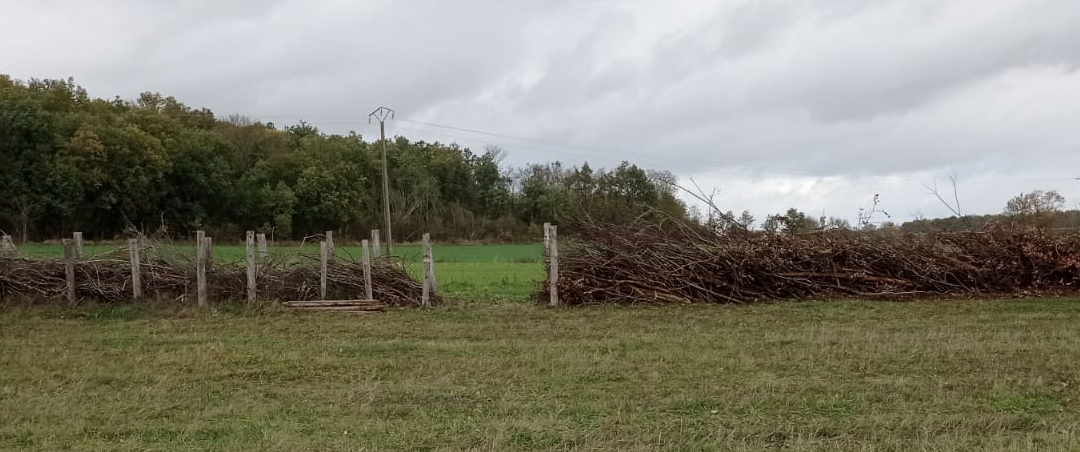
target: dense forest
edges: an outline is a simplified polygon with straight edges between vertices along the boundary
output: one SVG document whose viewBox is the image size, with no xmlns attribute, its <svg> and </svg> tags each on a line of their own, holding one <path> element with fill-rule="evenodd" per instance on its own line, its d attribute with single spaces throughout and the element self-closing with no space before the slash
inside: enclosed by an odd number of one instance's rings
<svg viewBox="0 0 1080 452">
<path fill-rule="evenodd" d="M 325 134 L 306 122 L 281 128 L 237 116 L 218 118 L 210 110 L 192 108 L 171 97 L 146 92 L 134 100 L 92 98 L 71 79 L 18 81 L 0 73 L 0 229 L 22 240 L 54 239 L 80 229 L 88 238 L 107 239 L 138 232 L 176 237 L 191 235 L 198 228 L 220 237 L 240 237 L 245 229 L 257 229 L 281 239 L 297 238 L 330 229 L 354 238 L 382 225 L 381 142 L 356 135 Z M 539 224 L 586 213 L 603 221 L 623 222 L 645 214 L 687 219 L 686 206 L 675 197 L 672 174 L 645 170 L 627 162 L 608 170 L 590 168 L 587 163 L 568 168 L 557 162 L 512 168 L 501 165 L 504 153 L 495 147 L 478 152 L 456 145 L 409 140 L 399 136 L 387 142 L 391 208 L 395 240 L 414 241 L 425 231 L 442 240 L 509 240 L 539 237 Z"/>
</svg>

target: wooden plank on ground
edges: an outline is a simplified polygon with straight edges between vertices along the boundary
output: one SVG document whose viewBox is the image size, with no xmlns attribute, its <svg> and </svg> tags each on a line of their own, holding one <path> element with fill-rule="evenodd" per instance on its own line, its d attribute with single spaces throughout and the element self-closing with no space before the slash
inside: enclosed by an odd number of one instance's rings
<svg viewBox="0 0 1080 452">
<path fill-rule="evenodd" d="M 385 304 L 374 300 L 310 300 L 306 301 L 288 301 L 282 302 L 282 305 L 288 307 L 312 307 L 335 306 L 386 306 Z"/>
<path fill-rule="evenodd" d="M 385 310 L 385 307 L 363 306 L 322 306 L 320 307 L 311 307 L 300 309 L 293 309 L 296 311 L 322 311 L 345 312 L 376 312 Z"/>
</svg>

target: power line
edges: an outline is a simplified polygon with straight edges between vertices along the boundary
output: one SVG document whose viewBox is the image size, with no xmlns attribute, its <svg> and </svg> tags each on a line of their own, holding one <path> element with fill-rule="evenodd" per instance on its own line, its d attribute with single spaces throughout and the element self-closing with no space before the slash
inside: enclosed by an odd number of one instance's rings
<svg viewBox="0 0 1080 452">
<path fill-rule="evenodd" d="M 679 169 L 687 171 L 700 171 L 704 168 L 708 168 L 708 172 L 744 176 L 763 174 L 811 177 L 862 178 L 885 178 L 904 179 L 912 183 L 920 182 L 906 176 L 889 176 L 866 174 L 847 174 L 823 170 L 812 170 L 744 165 L 719 164 L 715 161 L 681 158 L 685 165 L 671 165 L 672 159 L 655 155 L 637 154 L 623 150 L 601 147 L 576 145 L 547 140 L 541 140 L 498 133 L 412 120 L 402 119 L 398 121 L 424 125 L 528 142 L 532 143 L 578 150 L 574 152 L 569 152 L 525 147 L 515 144 L 509 145 L 504 142 L 451 135 L 422 129 L 397 128 L 460 140 L 476 142 L 538 152 L 564 155 L 576 157 L 588 157 L 617 160 L 628 155 L 637 159 L 658 162 L 667 169 Z M 606 154 L 589 153 L 580 151 L 602 151 Z"/>
<path fill-rule="evenodd" d="M 456 126 L 399 117 L 397 121 L 446 130 L 450 130 L 559 148 L 577 150 L 572 152 L 523 146 L 519 144 L 454 135 L 427 130 L 397 126 L 398 129 L 406 130 L 463 141 L 467 141 L 541 153 L 612 160 L 619 160 L 623 157 L 632 157 L 636 160 L 659 162 L 657 166 L 667 170 L 677 169 L 685 171 L 733 175 L 746 177 L 765 176 L 791 176 L 848 179 L 891 179 L 922 186 L 931 181 L 900 174 L 892 175 L 849 173 L 819 169 L 723 164 L 708 160 L 679 158 L 686 165 L 672 165 L 672 159 L 607 147 L 584 145 L 525 137 L 467 127 Z M 1080 183 L 1080 178 L 1065 177 L 1048 179 L 1008 179 L 996 178 L 995 182 L 1032 183 L 1044 183 L 1076 180 Z M 305 118 L 320 118 L 332 123 L 346 123 L 359 117 L 352 115 L 334 115 L 304 115 Z M 263 117 L 297 117 L 297 115 L 259 115 Z"/>
</svg>

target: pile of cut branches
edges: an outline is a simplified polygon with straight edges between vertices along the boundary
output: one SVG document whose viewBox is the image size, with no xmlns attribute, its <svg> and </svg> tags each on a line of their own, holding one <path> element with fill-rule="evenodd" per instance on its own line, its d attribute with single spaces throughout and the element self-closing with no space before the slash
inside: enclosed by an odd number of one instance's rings
<svg viewBox="0 0 1080 452">
<path fill-rule="evenodd" d="M 0 255 L 0 301 L 7 299 L 63 299 L 66 287 L 65 264 L 62 259 L 35 259 L 22 256 Z M 269 257 L 257 267 L 257 299 L 280 301 L 320 299 L 320 271 L 317 259 Z M 74 260 L 77 299 L 110 302 L 130 300 L 132 292 L 130 262 L 123 250 L 114 253 Z M 151 250 L 140 264 L 144 297 L 194 302 L 196 290 L 196 266 L 193 258 L 179 258 Z M 420 306 L 422 285 L 410 277 L 401 261 L 377 257 L 372 263 L 372 290 L 374 299 L 392 306 Z M 247 283 L 245 266 L 230 262 L 215 262 L 207 274 L 208 299 L 214 302 L 245 300 Z M 365 293 L 362 263 L 337 260 L 328 263 L 327 299 L 362 299 Z M 436 296 L 432 296 L 432 304 L 442 301 Z"/>
<path fill-rule="evenodd" d="M 998 295 L 1029 296 L 1080 293 L 1080 236 L 1050 236 L 1038 230 L 993 226 L 977 232 L 947 232 L 905 235 L 882 232 L 827 231 L 805 234 L 784 234 L 742 231 L 725 233 L 711 233 L 678 223 L 617 225 L 584 221 L 573 224 L 575 236 L 560 254 L 558 287 L 560 299 L 567 304 L 654 302 L 682 302 L 741 303 L 771 300 L 796 300 L 842 298 L 874 298 L 897 299 L 932 296 L 975 296 Z M 547 283 L 541 290 L 541 298 L 548 299 Z"/>
</svg>

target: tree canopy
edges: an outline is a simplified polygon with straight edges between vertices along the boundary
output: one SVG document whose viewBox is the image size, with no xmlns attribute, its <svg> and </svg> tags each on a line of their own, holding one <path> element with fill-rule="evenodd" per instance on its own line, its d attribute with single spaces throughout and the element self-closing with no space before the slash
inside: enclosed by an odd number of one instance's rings
<svg viewBox="0 0 1080 452">
<path fill-rule="evenodd" d="M 281 128 L 236 115 L 220 118 L 207 109 L 189 107 L 175 98 L 147 92 L 132 100 L 91 98 L 73 79 L 19 81 L 0 73 L 0 228 L 25 240 L 55 238 L 79 230 L 94 238 L 113 238 L 135 230 L 183 237 L 200 228 L 219 236 L 240 236 L 245 229 L 256 229 L 283 238 L 296 238 L 330 229 L 359 238 L 382 224 L 381 146 L 358 135 L 327 134 L 304 122 Z M 687 210 L 674 194 L 672 174 L 647 170 L 626 162 L 610 170 L 594 169 L 586 163 L 568 169 L 559 161 L 514 168 L 501 165 L 505 152 L 493 147 L 478 153 L 457 145 L 412 140 L 399 136 L 387 142 L 391 208 L 395 238 L 414 241 L 425 231 L 441 239 L 515 239 L 539 235 L 537 224 L 586 215 L 606 221 L 623 222 L 647 215 L 687 219 Z"/>
</svg>

